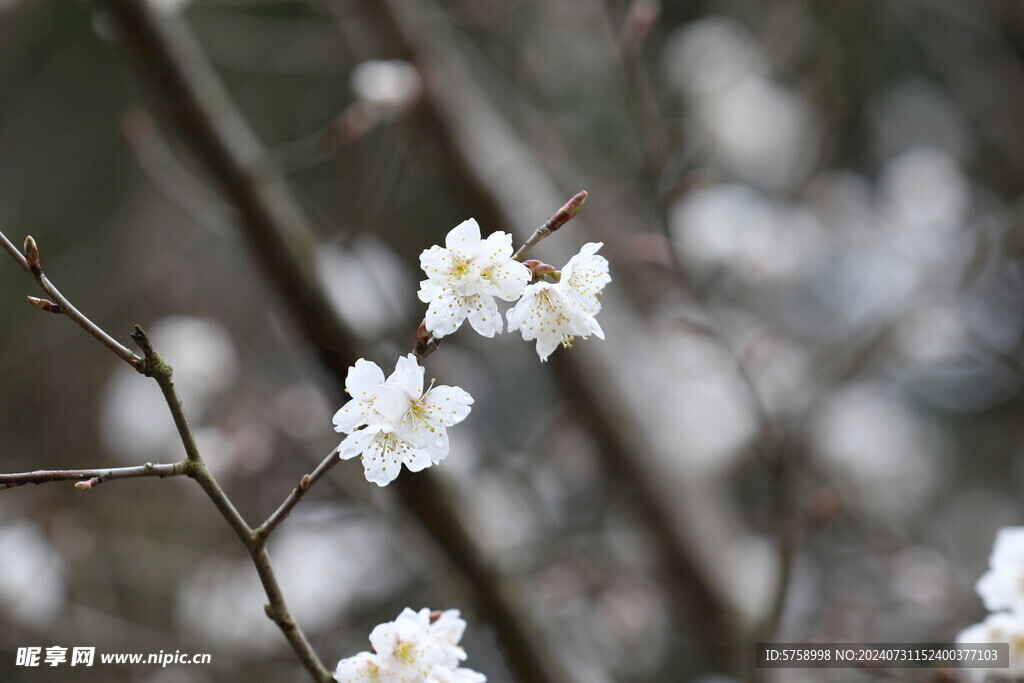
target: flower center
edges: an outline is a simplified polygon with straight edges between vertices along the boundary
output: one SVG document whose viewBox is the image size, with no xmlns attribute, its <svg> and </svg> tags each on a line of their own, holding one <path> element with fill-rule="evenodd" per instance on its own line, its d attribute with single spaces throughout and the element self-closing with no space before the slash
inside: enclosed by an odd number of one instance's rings
<svg viewBox="0 0 1024 683">
<path fill-rule="evenodd" d="M 400 641 L 394 652 L 394 656 L 409 664 L 413 663 L 416 657 L 416 651 L 414 647 L 411 643 L 402 642 Z"/>
</svg>

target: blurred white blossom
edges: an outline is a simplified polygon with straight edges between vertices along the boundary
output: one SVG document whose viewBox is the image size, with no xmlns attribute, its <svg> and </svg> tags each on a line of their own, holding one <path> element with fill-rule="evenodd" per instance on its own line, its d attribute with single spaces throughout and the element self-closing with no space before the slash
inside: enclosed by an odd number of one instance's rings
<svg viewBox="0 0 1024 683">
<path fill-rule="evenodd" d="M 170 14 L 177 14 L 182 12 L 191 2 L 191 0 L 148 0 L 151 6 L 158 11 Z"/>
<path fill-rule="evenodd" d="M 692 23 L 676 32 L 667 42 L 664 57 L 664 68 L 669 81 L 690 99 L 692 115 L 688 132 L 712 165 L 719 167 L 733 177 L 767 189 L 783 190 L 795 187 L 812 168 L 821 146 L 822 126 L 818 116 L 802 96 L 770 80 L 765 74 L 769 61 L 753 36 L 741 25 L 729 19 L 711 16 Z"/>
<path fill-rule="evenodd" d="M 741 282 L 757 285 L 791 280 L 821 260 L 823 244 L 822 231 L 814 215 L 802 206 L 769 200 L 755 188 L 735 183 L 724 183 L 690 193 L 670 208 L 669 221 L 673 245 L 684 263 L 725 269 Z"/>
<path fill-rule="evenodd" d="M 175 315 L 162 318 L 147 328 L 147 332 L 158 352 L 174 369 L 175 386 L 185 408 L 194 424 L 200 424 L 217 401 L 223 398 L 236 380 L 238 373 L 236 350 L 228 330 L 220 323 L 213 320 Z M 119 365 L 105 387 L 100 409 L 100 432 L 105 446 L 121 459 L 134 464 L 146 459 L 162 459 L 181 455 L 177 432 L 159 388 L 126 365 Z"/>
<path fill-rule="evenodd" d="M 418 98 L 422 90 L 422 83 L 418 71 L 411 63 L 401 60 L 368 60 L 356 65 L 350 76 L 350 87 L 354 95 L 370 109 L 371 113 L 380 116 L 394 116 L 408 109 Z"/>
<path fill-rule="evenodd" d="M 270 549 L 277 577 L 286 590 L 291 612 L 309 633 L 318 633 L 340 621 L 352 602 L 375 599 L 389 594 L 407 578 L 402 566 L 394 557 L 376 525 L 353 516 L 349 510 L 340 507 L 311 505 L 295 511 L 295 524 L 284 525 L 276 533 Z M 263 652 L 286 646 L 278 630 L 262 610 L 267 597 L 249 559 L 232 559 L 216 557 L 204 561 L 182 580 L 177 595 L 177 620 L 182 631 L 213 647 L 245 652 Z"/>
<path fill-rule="evenodd" d="M 48 625 L 58 616 L 66 603 L 65 563 L 41 529 L 31 522 L 20 521 L 0 527 L 0 557 L 5 558 L 0 564 L 0 609 L 21 625 L 38 628 Z"/>
<path fill-rule="evenodd" d="M 825 465 L 842 476 L 853 489 L 857 499 L 867 512 L 889 518 L 904 519 L 918 510 L 939 482 L 941 443 L 931 424 L 914 413 L 905 403 L 881 386 L 870 382 L 849 386 L 837 392 L 817 410 L 812 419 L 811 436 L 815 452 L 821 454 Z"/>
<path fill-rule="evenodd" d="M 987 616 L 983 622 L 970 626 L 959 633 L 956 638 L 957 643 L 968 644 L 1009 643 L 1009 668 L 988 671 L 984 669 L 973 669 L 971 673 L 974 680 L 983 681 L 991 674 L 1002 678 L 1024 675 L 1024 615 L 1006 612 L 997 612 Z"/>
<path fill-rule="evenodd" d="M 989 563 L 989 569 L 977 582 L 976 589 L 988 610 L 993 611 L 1008 609 L 1024 615 L 1024 527 L 1004 527 L 998 531 Z"/>
<path fill-rule="evenodd" d="M 414 302 L 402 293 L 413 285 L 405 266 L 390 247 L 372 235 L 361 234 L 341 247 L 333 244 L 324 245 L 315 252 L 317 274 L 329 295 L 333 306 L 353 331 L 363 339 L 375 340 L 411 316 Z"/>
</svg>

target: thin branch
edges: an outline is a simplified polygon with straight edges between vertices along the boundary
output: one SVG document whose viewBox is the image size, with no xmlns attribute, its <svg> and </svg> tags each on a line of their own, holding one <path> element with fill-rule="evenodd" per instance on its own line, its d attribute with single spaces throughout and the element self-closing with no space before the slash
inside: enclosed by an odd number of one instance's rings
<svg viewBox="0 0 1024 683">
<path fill-rule="evenodd" d="M 251 529 L 204 463 L 172 379 L 173 370 L 154 349 L 144 330 L 136 324 L 132 337 L 143 351 L 145 357 L 140 371 L 156 380 L 162 392 L 187 455 L 186 464 L 189 474 L 207 495 L 249 552 L 269 600 L 264 611 L 279 627 L 298 657 L 315 681 L 322 683 L 333 681 L 333 675 L 328 671 L 289 611 L 266 550 L 266 534 L 259 535 Z"/>
<path fill-rule="evenodd" d="M 138 369 L 143 360 L 110 336 L 74 307 L 48 279 L 41 269 L 38 260 L 38 249 L 33 263 L 29 262 L 25 257 L 9 240 L 4 234 L 0 231 L 0 244 L 22 268 L 32 275 L 38 284 L 59 307 L 59 312 L 66 316 L 80 326 L 126 362 Z M 29 236 L 25 242 L 34 246 L 34 240 Z"/>
<path fill-rule="evenodd" d="M 57 481 L 75 481 L 86 485 L 78 488 L 90 488 L 101 483 L 112 480 L 145 477 L 158 477 L 162 478 L 188 474 L 188 469 L 183 461 L 178 463 L 162 464 L 146 463 L 142 465 L 129 467 L 67 470 L 37 470 L 31 472 L 0 474 L 0 489 L 9 488 L 26 484 L 39 484 Z"/>
<path fill-rule="evenodd" d="M 514 259 L 519 259 L 531 248 L 545 238 L 549 236 L 578 214 L 588 195 L 587 191 L 580 191 L 575 195 L 532 234 L 513 256 Z"/>
<path fill-rule="evenodd" d="M 24 484 L 63 480 L 77 480 L 76 488 L 87 489 L 111 479 L 151 476 L 161 477 L 186 475 L 194 479 L 207 495 L 249 552 L 268 598 L 266 613 L 279 627 L 302 663 L 318 683 L 333 682 L 333 675 L 326 668 L 291 615 L 273 571 L 266 548 L 266 535 L 256 536 L 205 465 L 183 407 L 172 380 L 173 370 L 154 349 L 146 333 L 137 324 L 131 336 L 143 351 L 144 357 L 140 358 L 117 342 L 75 309 L 47 279 L 40 268 L 38 248 L 31 236 L 27 238 L 23 256 L 1 232 L 0 243 L 57 303 L 60 312 L 74 320 L 94 337 L 145 375 L 153 378 L 158 384 L 170 411 L 187 457 L 179 463 L 154 465 L 150 463 L 135 467 L 83 470 L 53 470 L 4 475 L 0 475 L 0 487 L 7 488 Z M 52 311 L 54 304 L 46 307 L 33 303 L 37 307 Z"/>
<path fill-rule="evenodd" d="M 276 511 L 270 515 L 267 520 L 253 531 L 253 536 L 264 542 L 273 532 L 288 516 L 294 507 L 300 502 L 311 487 L 331 469 L 341 461 L 335 449 L 320 463 L 312 473 L 303 475 L 298 486 L 289 495 Z"/>
</svg>

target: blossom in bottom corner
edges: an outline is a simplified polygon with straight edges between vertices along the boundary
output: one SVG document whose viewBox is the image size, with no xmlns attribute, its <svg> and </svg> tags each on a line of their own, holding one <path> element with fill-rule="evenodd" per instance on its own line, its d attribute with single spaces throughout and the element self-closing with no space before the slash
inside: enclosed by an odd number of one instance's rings
<svg viewBox="0 0 1024 683">
<path fill-rule="evenodd" d="M 486 683 L 486 676 L 458 664 L 467 657 L 459 644 L 466 625 L 456 609 L 438 613 L 425 608 L 418 611 L 406 608 L 394 621 L 383 623 L 374 628 L 369 637 L 374 653 L 364 652 L 339 661 L 334 677 L 339 683 Z"/>
<path fill-rule="evenodd" d="M 976 582 L 976 591 L 990 611 L 1009 609 L 1020 613 L 1024 612 L 1024 527 L 1004 527 L 998 531 L 989 562 L 989 570 Z"/>
<path fill-rule="evenodd" d="M 376 655 L 368 652 L 361 652 L 354 656 L 342 659 L 338 662 L 334 674 L 335 680 L 341 683 L 382 683 Z"/>
<path fill-rule="evenodd" d="M 1024 676 L 1024 616 L 1009 612 L 998 612 L 988 615 L 984 621 L 966 628 L 957 635 L 955 642 L 959 645 L 1009 643 L 1009 668 L 988 671 L 984 669 L 970 669 L 972 678 L 977 681 L 984 681 L 990 673 L 994 676 L 999 676 L 1001 681 L 1008 677 Z"/>
</svg>

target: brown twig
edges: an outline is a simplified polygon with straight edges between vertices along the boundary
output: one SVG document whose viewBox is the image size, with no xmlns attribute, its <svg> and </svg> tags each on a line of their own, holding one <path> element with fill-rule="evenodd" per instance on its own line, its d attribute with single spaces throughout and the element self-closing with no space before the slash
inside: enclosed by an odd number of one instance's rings
<svg viewBox="0 0 1024 683">
<path fill-rule="evenodd" d="M 333 675 L 327 669 L 290 613 L 272 567 L 266 547 L 266 534 L 259 534 L 248 525 L 207 467 L 202 458 L 179 396 L 172 380 L 173 369 L 157 354 L 143 329 L 136 324 L 132 337 L 144 352 L 143 374 L 154 378 L 160 387 L 187 455 L 188 473 L 207 495 L 249 552 L 268 599 L 265 612 L 278 626 L 313 679 L 321 683 L 333 681 Z"/>
<path fill-rule="evenodd" d="M 142 465 L 129 467 L 68 470 L 36 470 L 31 472 L 0 474 L 0 488 L 9 488 L 26 484 L 39 484 L 57 481 L 73 481 L 89 484 L 81 488 L 90 488 L 103 482 L 120 479 L 147 477 L 158 477 L 162 478 L 187 474 L 187 468 L 183 462 L 162 464 L 146 463 Z"/>
<path fill-rule="evenodd" d="M 584 190 L 579 192 L 575 195 L 532 234 L 512 257 L 518 260 L 530 249 L 542 240 L 549 236 L 578 214 L 589 193 Z"/>
<path fill-rule="evenodd" d="M 275 512 L 270 515 L 260 526 L 253 530 L 253 535 L 257 538 L 265 541 L 273 532 L 288 516 L 294 508 L 303 498 L 310 488 L 341 460 L 338 456 L 336 448 L 317 466 L 312 473 L 303 475 L 298 485 L 288 496 Z"/>
<path fill-rule="evenodd" d="M 30 245 L 34 252 L 34 258 L 32 263 L 14 246 L 4 234 L 0 231 L 0 244 L 14 259 L 24 269 L 33 276 L 37 283 L 56 304 L 60 308 L 58 312 L 66 316 L 80 326 L 126 362 L 138 369 L 141 363 L 142 359 L 114 339 L 105 332 L 74 307 L 48 279 L 42 270 L 39 261 L 38 249 L 31 237 L 26 238 L 26 245 Z"/>
<path fill-rule="evenodd" d="M 206 466 L 202 458 L 179 396 L 172 381 L 173 369 L 157 354 L 145 332 L 137 324 L 131 336 L 143 352 L 142 359 L 129 351 L 74 308 L 46 278 L 40 269 L 38 248 L 31 236 L 27 238 L 24 256 L 0 232 L 0 242 L 18 263 L 30 273 L 49 295 L 57 301 L 62 313 L 76 322 L 113 352 L 127 361 L 141 373 L 153 378 L 161 389 L 186 453 L 186 459 L 178 463 L 156 465 L 149 463 L 135 467 L 85 470 L 53 470 L 14 474 L 0 475 L 0 486 L 7 488 L 28 483 L 41 483 L 49 481 L 76 480 L 76 488 L 87 489 L 111 479 L 150 476 L 167 476 L 186 475 L 193 479 L 207 495 L 249 552 L 268 598 L 266 613 L 279 627 L 302 663 L 318 683 L 333 682 L 333 675 L 326 668 L 291 615 L 273 571 L 266 548 L 266 534 L 259 535 L 251 529 Z"/>
</svg>

